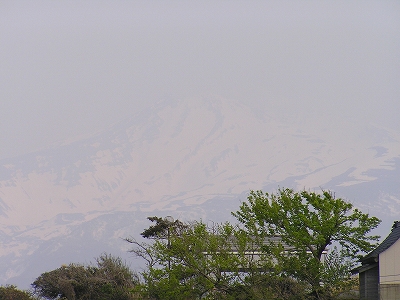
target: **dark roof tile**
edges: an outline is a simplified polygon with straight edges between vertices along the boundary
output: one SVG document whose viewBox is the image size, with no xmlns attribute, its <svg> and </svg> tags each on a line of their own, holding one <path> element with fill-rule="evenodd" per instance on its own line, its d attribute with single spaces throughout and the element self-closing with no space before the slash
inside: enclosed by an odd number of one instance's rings
<svg viewBox="0 0 400 300">
<path fill-rule="evenodd" d="M 381 244 L 371 252 L 364 257 L 359 261 L 364 262 L 376 258 L 380 255 L 379 254 L 383 252 L 393 245 L 400 237 L 400 221 L 395 221 L 392 227 L 392 231 L 391 232 Z"/>
</svg>

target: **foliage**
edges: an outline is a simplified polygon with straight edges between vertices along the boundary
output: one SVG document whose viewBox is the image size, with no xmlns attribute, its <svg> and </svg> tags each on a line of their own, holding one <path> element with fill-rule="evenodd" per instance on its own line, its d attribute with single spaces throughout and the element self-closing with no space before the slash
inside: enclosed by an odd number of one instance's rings
<svg viewBox="0 0 400 300">
<path fill-rule="evenodd" d="M 330 249 L 325 258 L 322 265 L 321 280 L 324 284 L 325 294 L 333 298 L 337 298 L 339 296 L 343 293 L 350 291 L 358 290 L 358 278 L 356 278 L 349 276 L 350 270 L 354 268 L 354 263 L 346 254 L 343 250 L 339 250 L 336 246 Z"/>
<path fill-rule="evenodd" d="M 0 286 L 0 299 L 3 300 L 31 300 L 35 299 L 31 294 L 30 292 L 24 291 L 17 289 L 17 287 L 13 285 L 8 285 L 4 286 Z"/>
<path fill-rule="evenodd" d="M 134 299 L 132 291 L 138 282 L 137 278 L 121 260 L 110 255 L 105 254 L 97 258 L 95 266 L 86 266 L 78 264 L 70 264 L 42 274 L 36 279 L 32 285 L 35 289 L 35 293 L 47 299 L 56 299 L 60 298 L 73 299 L 90 299 L 97 300 L 115 299 L 123 300 Z"/>
<path fill-rule="evenodd" d="M 182 223 L 182 222 L 178 220 L 172 221 L 167 218 L 162 218 L 154 216 L 146 218 L 152 222 L 155 222 L 156 224 L 151 226 L 143 231 L 141 234 L 144 238 L 168 238 L 168 234 L 179 235 L 179 231 L 186 229 L 186 225 Z"/>
<path fill-rule="evenodd" d="M 368 252 L 375 247 L 374 243 L 380 237 L 367 235 L 370 231 L 378 226 L 380 220 L 363 213 L 351 204 L 339 198 L 335 198 L 333 194 L 328 191 L 324 191 L 320 194 L 306 191 L 296 192 L 290 189 L 279 189 L 276 194 L 265 193 L 261 191 L 251 191 L 247 202 L 242 203 L 239 210 L 233 214 L 244 226 L 249 235 L 259 236 L 263 239 L 280 236 L 281 241 L 277 243 L 265 243 L 260 246 L 266 253 L 270 253 L 276 262 L 274 270 L 276 274 L 282 274 L 308 284 L 312 295 L 319 299 L 332 297 L 332 291 L 341 290 L 340 285 L 348 280 L 351 268 L 360 256 L 360 252 Z M 332 244 L 336 244 L 340 247 L 324 263 L 323 256 L 325 249 Z"/>
<path fill-rule="evenodd" d="M 290 189 L 280 189 L 275 195 L 252 190 L 247 201 L 241 205 L 237 212 L 232 213 L 239 221 L 239 226 L 228 223 L 214 224 L 210 227 L 202 222 L 185 223 L 171 218 L 148 217 L 153 224 L 142 232 L 145 242 L 139 242 L 131 237 L 125 240 L 135 245 L 131 252 L 146 261 L 147 267 L 141 274 L 140 280 L 120 259 L 107 255 L 100 256 L 94 265 L 71 264 L 40 275 L 32 285 L 37 295 L 49 299 L 90 299 L 94 300 L 165 299 L 277 299 L 284 300 L 339 299 L 344 292 L 354 289 L 357 285 L 355 279 L 350 277 L 350 272 L 361 253 L 372 250 L 378 237 L 369 235 L 370 231 L 378 226 L 380 220 L 363 213 L 344 200 L 335 198 L 332 193 L 325 191 L 320 194 L 305 191 L 295 192 Z M 17 292 L 15 287 L 8 287 L 9 291 Z M 0 286 L 0 300 L 3 291 Z"/>
<path fill-rule="evenodd" d="M 255 239 L 242 230 L 228 223 L 222 224 L 214 224 L 211 228 L 201 222 L 194 222 L 180 227 L 180 231 L 170 228 L 169 239 L 165 239 L 163 235 L 152 235 L 157 237 L 150 243 L 140 243 L 133 239 L 126 239 L 135 245 L 132 252 L 146 260 L 148 269 L 142 273 L 145 283 L 143 287 L 144 294 L 152 299 L 266 299 L 271 298 L 288 299 L 295 293 L 299 294 L 298 284 L 289 278 L 271 278 L 268 271 L 271 267 L 271 261 L 255 248 L 256 243 Z"/>
</svg>

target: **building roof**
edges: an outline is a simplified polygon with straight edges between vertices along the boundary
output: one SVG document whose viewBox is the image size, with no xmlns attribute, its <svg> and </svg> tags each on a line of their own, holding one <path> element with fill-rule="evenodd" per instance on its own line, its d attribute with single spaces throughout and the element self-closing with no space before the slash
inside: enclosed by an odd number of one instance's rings
<svg viewBox="0 0 400 300">
<path fill-rule="evenodd" d="M 380 254 L 389 248 L 399 239 L 400 239 L 400 221 L 395 221 L 392 227 L 392 228 L 391 232 L 381 244 L 371 252 L 365 256 L 360 260 L 363 264 L 370 261 L 376 261 Z"/>
</svg>

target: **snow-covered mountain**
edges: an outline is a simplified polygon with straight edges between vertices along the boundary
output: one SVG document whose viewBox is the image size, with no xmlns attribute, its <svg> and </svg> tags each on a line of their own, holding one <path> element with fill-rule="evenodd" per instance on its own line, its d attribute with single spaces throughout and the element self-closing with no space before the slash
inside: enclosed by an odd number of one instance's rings
<svg viewBox="0 0 400 300">
<path fill-rule="evenodd" d="M 221 221 L 229 217 L 229 212 L 236 209 L 250 189 L 276 190 L 279 186 L 300 189 L 331 189 L 340 197 L 349 199 L 357 206 L 369 210 L 372 214 L 392 220 L 400 215 L 400 134 L 370 124 L 362 126 L 345 117 L 338 119 L 329 115 L 307 116 L 270 115 L 258 113 L 246 106 L 216 97 L 206 99 L 201 98 L 182 101 L 162 101 L 103 132 L 89 138 L 67 142 L 39 152 L 0 161 L 0 284 L 11 283 L 27 286 L 41 273 L 69 262 L 85 262 L 105 251 L 123 256 L 129 246 L 121 238 L 137 234 L 149 225 L 146 221 L 147 216 L 155 215 L 164 216 L 169 214 L 184 220 L 197 219 Z"/>
</svg>

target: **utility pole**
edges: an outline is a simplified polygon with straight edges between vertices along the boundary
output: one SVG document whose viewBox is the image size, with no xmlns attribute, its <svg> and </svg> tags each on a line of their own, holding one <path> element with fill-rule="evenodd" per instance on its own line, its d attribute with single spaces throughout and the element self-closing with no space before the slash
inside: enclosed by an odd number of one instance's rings
<svg viewBox="0 0 400 300">
<path fill-rule="evenodd" d="M 172 216 L 168 216 L 164 219 L 167 223 L 167 245 L 169 251 L 170 249 L 170 228 L 174 221 L 174 218 Z M 170 257 L 169 255 L 168 262 L 168 271 L 170 271 L 170 266 L 171 260 L 170 262 Z"/>
</svg>

